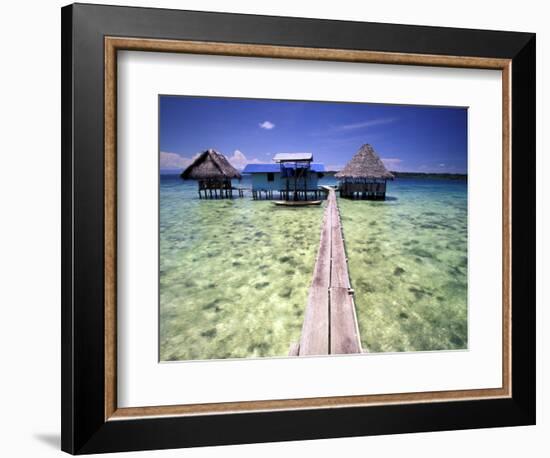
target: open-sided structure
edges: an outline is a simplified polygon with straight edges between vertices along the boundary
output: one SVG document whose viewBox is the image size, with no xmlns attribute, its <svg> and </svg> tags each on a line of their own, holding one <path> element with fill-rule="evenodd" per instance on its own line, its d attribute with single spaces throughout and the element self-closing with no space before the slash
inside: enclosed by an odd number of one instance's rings
<svg viewBox="0 0 550 458">
<path fill-rule="evenodd" d="M 212 149 L 208 149 L 200 154 L 180 175 L 182 179 L 186 180 L 190 179 L 198 181 L 198 186 L 199 198 L 232 198 L 233 194 L 232 179 L 241 179 L 241 175 L 238 170 L 233 167 L 224 155 Z M 242 197 L 242 191 L 239 189 L 239 196 Z"/>
<path fill-rule="evenodd" d="M 340 197 L 379 200 L 384 200 L 386 193 L 386 181 L 395 178 L 386 168 L 383 163 L 370 144 L 365 144 L 359 150 L 340 172 L 336 173 L 335 176 L 339 181 L 339 185 Z"/>
</svg>

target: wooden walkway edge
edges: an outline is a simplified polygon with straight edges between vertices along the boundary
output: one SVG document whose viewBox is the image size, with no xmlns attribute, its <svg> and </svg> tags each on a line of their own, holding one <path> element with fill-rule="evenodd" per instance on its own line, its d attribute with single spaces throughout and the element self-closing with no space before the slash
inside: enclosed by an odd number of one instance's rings
<svg viewBox="0 0 550 458">
<path fill-rule="evenodd" d="M 301 337 L 299 345 L 294 344 L 289 351 L 289 355 L 316 355 L 362 353 L 362 351 L 353 294 L 350 284 L 346 255 L 339 212 L 334 189 L 329 188 L 327 201 L 321 230 L 319 247 L 308 297 Z"/>
</svg>

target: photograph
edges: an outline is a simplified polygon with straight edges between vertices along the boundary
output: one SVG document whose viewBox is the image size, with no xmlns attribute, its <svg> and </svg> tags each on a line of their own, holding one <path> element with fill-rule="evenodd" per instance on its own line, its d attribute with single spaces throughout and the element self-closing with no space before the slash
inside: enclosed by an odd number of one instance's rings
<svg viewBox="0 0 550 458">
<path fill-rule="evenodd" d="M 379 353 L 468 350 L 468 106 L 426 106 L 308 100 L 278 100 L 160 94 L 159 99 L 159 362 L 248 358 L 322 356 Z"/>
<path fill-rule="evenodd" d="M 483 440 L 504 458 L 529 450 L 534 457 L 548 428 L 540 428 L 540 331 L 540 242 L 540 155 L 540 63 L 542 19 L 524 5 L 498 13 L 479 4 L 454 10 L 452 21 L 435 5 L 412 8 L 373 4 L 368 7 L 309 9 L 285 0 L 261 7 L 200 5 L 123 5 L 70 4 L 47 14 L 42 5 L 30 19 L 40 17 L 28 46 L 6 46 L 25 89 L 7 91 L 15 99 L 11 117 L 24 120 L 8 149 L 7 202 L 17 210 L 6 226 L 24 234 L 25 249 L 16 249 L 9 270 L 23 272 L 13 296 L 38 305 L 30 330 L 41 342 L 32 346 L 13 323 L 28 323 L 29 305 L 5 308 L 23 315 L 8 320 L 7 347 L 22 343 L 12 358 L 26 362 L 30 354 L 38 363 L 21 372 L 31 383 L 46 366 L 61 370 L 29 393 L 36 408 L 27 437 L 15 433 L 12 448 L 28 456 L 44 456 L 35 446 L 75 454 L 134 452 L 171 453 L 168 449 L 205 447 L 281 456 L 282 447 L 297 446 L 296 456 L 315 455 L 320 443 L 340 454 L 353 448 L 386 455 L 389 447 L 413 456 L 439 456 L 455 433 L 457 457 L 472 454 Z M 8 421 L 26 414 L 9 388 Z M 59 313 L 43 305 L 49 289 L 58 297 Z M 51 158 L 48 137 L 60 143 L 61 162 Z M 43 240 L 45 215 L 52 218 L 52 243 Z M 22 170 L 36 175 L 35 186 L 22 186 Z M 29 95 L 36 116 L 29 117 L 29 104 L 21 103 L 21 91 Z M 43 248 L 52 252 L 58 268 L 39 253 Z M 24 77 L 44 68 L 36 85 Z M 49 185 L 54 207 L 42 205 Z M 20 53 L 37 42 L 40 53 Z M 40 115 L 58 106 L 59 116 Z M 26 192 L 28 203 L 10 197 Z M 42 120 L 29 129 L 29 118 Z"/>
</svg>

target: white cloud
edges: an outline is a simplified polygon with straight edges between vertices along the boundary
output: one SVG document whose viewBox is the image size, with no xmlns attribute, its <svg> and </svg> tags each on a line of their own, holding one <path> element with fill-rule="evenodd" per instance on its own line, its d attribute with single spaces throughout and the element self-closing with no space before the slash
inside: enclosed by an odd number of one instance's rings
<svg viewBox="0 0 550 458">
<path fill-rule="evenodd" d="M 275 124 L 267 120 L 262 123 L 259 124 L 259 126 L 263 129 L 270 130 L 274 128 L 275 126 Z"/>
<path fill-rule="evenodd" d="M 374 119 L 362 122 L 340 125 L 333 128 L 334 131 L 345 131 L 362 129 L 371 127 L 379 125 L 389 124 L 397 121 L 397 118 L 377 118 L 379 119 Z"/>
<path fill-rule="evenodd" d="M 325 166 L 325 170 L 328 171 L 339 171 L 343 169 L 344 168 L 344 164 L 329 164 Z"/>
<path fill-rule="evenodd" d="M 199 155 L 199 153 L 191 157 L 186 157 L 177 153 L 167 152 L 160 152 L 160 169 L 171 170 L 175 169 L 179 170 L 183 170 L 189 166 Z M 248 158 L 239 150 L 235 150 L 233 154 L 229 156 L 226 156 L 230 163 L 237 169 L 242 170 L 248 163 L 261 163 L 263 162 L 256 158 Z"/>
<path fill-rule="evenodd" d="M 195 155 L 190 158 L 182 156 L 176 153 L 168 152 L 160 152 L 160 169 L 184 169 L 193 162 L 193 160 L 199 155 Z"/>
<path fill-rule="evenodd" d="M 228 156 L 227 158 L 232 165 L 236 168 L 240 170 L 244 169 L 247 164 L 256 163 L 261 163 L 263 162 L 256 158 L 247 158 L 244 153 L 239 150 L 235 150 L 232 156 Z"/>
<path fill-rule="evenodd" d="M 402 160 L 398 158 L 381 158 L 382 161 L 386 167 L 387 168 L 393 170 L 398 170 L 402 161 Z"/>
<path fill-rule="evenodd" d="M 440 163 L 439 166 L 440 167 L 445 167 L 445 164 L 444 163 Z"/>
</svg>

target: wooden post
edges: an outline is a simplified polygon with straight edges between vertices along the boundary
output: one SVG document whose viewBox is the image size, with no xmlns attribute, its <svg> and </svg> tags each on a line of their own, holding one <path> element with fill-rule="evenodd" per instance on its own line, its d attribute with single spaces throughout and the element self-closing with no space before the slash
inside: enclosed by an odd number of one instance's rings
<svg viewBox="0 0 550 458">
<path fill-rule="evenodd" d="M 289 180 L 287 176 L 286 178 L 286 191 L 285 200 L 289 200 Z"/>
<path fill-rule="evenodd" d="M 291 344 L 289 349 L 288 356 L 298 356 L 299 354 L 299 343 L 295 343 L 297 342 Z"/>
</svg>

